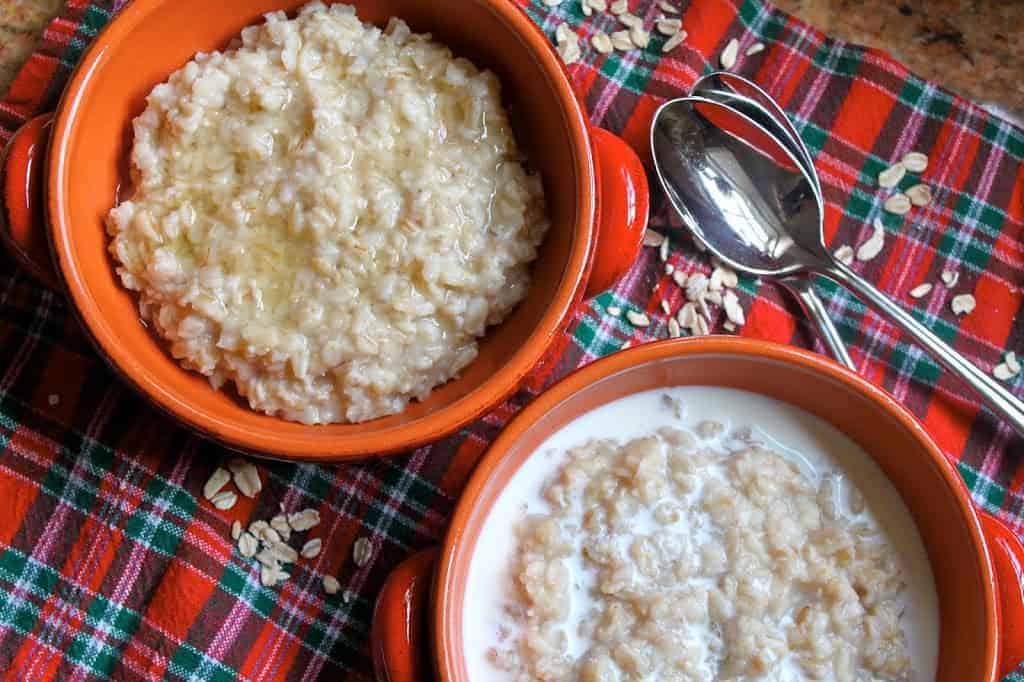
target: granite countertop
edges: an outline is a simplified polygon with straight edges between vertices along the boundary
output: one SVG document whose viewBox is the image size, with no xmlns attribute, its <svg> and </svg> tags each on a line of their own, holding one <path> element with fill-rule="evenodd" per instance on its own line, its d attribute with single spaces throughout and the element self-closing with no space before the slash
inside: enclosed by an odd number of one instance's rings
<svg viewBox="0 0 1024 682">
<path fill-rule="evenodd" d="M 1024 2 L 1011 0 L 775 0 L 779 6 L 827 32 L 849 41 L 881 48 L 891 53 L 915 72 L 983 105 L 1002 116 L 1024 126 L 1024 31 L 1013 29 L 1024 25 Z M 38 39 L 46 23 L 59 9 L 63 0 L 0 0 L 0 92 L 4 91 Z"/>
</svg>

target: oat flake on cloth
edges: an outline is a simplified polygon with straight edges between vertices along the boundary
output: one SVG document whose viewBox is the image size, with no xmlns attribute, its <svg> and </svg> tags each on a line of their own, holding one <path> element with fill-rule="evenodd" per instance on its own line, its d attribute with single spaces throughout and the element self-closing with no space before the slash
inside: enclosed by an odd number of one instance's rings
<svg viewBox="0 0 1024 682">
<path fill-rule="evenodd" d="M 440 540 L 457 495 L 480 455 L 505 422 L 542 388 L 571 370 L 624 345 L 667 336 L 667 320 L 658 303 L 665 297 L 678 309 L 682 296 L 653 249 L 646 249 L 624 281 L 580 310 L 570 330 L 516 395 L 477 424 L 442 442 L 390 459 L 343 467 L 261 464 L 264 491 L 254 502 L 244 498 L 229 511 L 218 511 L 201 496 L 202 485 L 229 453 L 175 425 L 120 383 L 89 345 L 62 297 L 44 290 L 0 255 L 0 498 L 6 507 L 0 523 L 0 670 L 10 679 L 258 679 L 371 678 L 367 637 L 374 598 L 389 570 L 410 553 Z M 1024 132 L 909 72 L 883 53 L 836 41 L 758 0 L 692 0 L 681 15 L 689 39 L 666 56 L 657 31 L 646 49 L 600 56 L 589 44 L 592 31 L 619 29 L 607 12 L 584 18 L 578 0 L 564 0 L 559 7 L 517 0 L 550 36 L 564 20 L 580 34 L 584 60 L 570 68 L 578 92 L 596 122 L 644 150 L 651 116 L 660 102 L 683 93 L 698 75 L 712 68 L 730 38 L 740 40 L 736 70 L 757 80 L 781 101 L 816 157 L 827 205 L 826 231 L 832 245 L 862 243 L 877 216 L 886 224 L 886 248 L 877 259 L 854 266 L 980 366 L 990 370 L 1006 349 L 1024 350 Z M 1024 530 L 1024 441 L 978 408 L 976 398 L 847 293 L 821 281 L 819 292 L 827 302 L 862 374 L 884 387 L 919 416 L 962 473 L 978 504 Z M 0 104 L 0 139 L 6 140 L 27 116 L 54 108 L 63 84 L 86 46 L 123 3 L 70 0 Z M 296 563 L 289 580 L 276 589 L 262 588 L 254 562 L 240 556 L 229 533 L 232 521 L 271 517 L 281 501 L 290 509 L 318 508 L 324 548 L 317 558 Z M 803 345 L 811 342 L 791 303 L 773 286 L 741 278 L 739 290 L 748 318 L 741 335 Z M 931 158 L 924 179 L 934 190 L 934 201 L 902 218 L 882 212 L 876 175 L 911 149 Z M 685 272 L 708 267 L 655 192 L 652 225 L 671 236 L 670 262 Z M 939 285 L 919 301 L 905 293 L 949 268 L 961 274 L 955 290 Z M 641 330 L 605 313 L 610 305 L 647 313 L 653 324 Z M 979 307 L 958 318 L 948 308 L 953 294 L 973 291 Z M 631 9 L 651 25 L 660 12 L 653 0 L 631 1 Z M 357 567 L 352 548 L 361 537 L 369 539 L 369 563 Z M 330 597 L 320 587 L 324 573 L 338 576 L 342 589 Z M 1024 373 L 1009 381 L 1010 389 L 1024 398 Z M 748 58 L 746 50 L 762 41 L 768 49 Z"/>
</svg>

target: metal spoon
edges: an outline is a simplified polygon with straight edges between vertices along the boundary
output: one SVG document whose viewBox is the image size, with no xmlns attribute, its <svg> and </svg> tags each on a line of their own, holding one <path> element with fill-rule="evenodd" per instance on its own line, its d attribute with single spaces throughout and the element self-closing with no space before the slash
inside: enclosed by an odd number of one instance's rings
<svg viewBox="0 0 1024 682">
<path fill-rule="evenodd" d="M 709 98 L 734 108 L 748 116 L 776 137 L 798 159 L 810 178 L 812 189 L 820 202 L 822 194 L 814 168 L 813 158 L 789 118 L 773 98 L 752 81 L 730 72 L 716 71 L 702 76 L 694 84 L 690 93 Z M 828 313 L 824 304 L 813 288 L 811 275 L 795 274 L 776 279 L 797 300 L 808 319 L 817 326 L 821 338 L 836 360 L 850 369 L 857 371 L 843 340 Z"/>
<path fill-rule="evenodd" d="M 656 112 L 651 134 L 653 158 L 662 185 L 682 219 L 722 261 L 737 269 L 743 264 L 748 271 L 761 276 L 784 276 L 796 273 L 811 273 L 829 277 L 855 294 L 915 340 L 943 366 L 973 388 L 996 414 L 1007 420 L 1019 433 L 1024 434 L 1024 403 L 950 347 L 888 297 L 836 259 L 825 246 L 822 229 L 822 207 L 807 176 L 797 159 L 770 135 L 756 135 L 759 126 L 748 117 L 716 101 L 698 96 L 668 101 Z"/>
</svg>

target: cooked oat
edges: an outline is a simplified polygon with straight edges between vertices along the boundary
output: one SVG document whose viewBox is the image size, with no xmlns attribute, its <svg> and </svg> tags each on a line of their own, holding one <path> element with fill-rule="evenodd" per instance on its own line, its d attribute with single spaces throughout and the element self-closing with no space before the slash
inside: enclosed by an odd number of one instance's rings
<svg viewBox="0 0 1024 682">
<path fill-rule="evenodd" d="M 395 413 L 455 376 L 476 357 L 477 340 L 526 296 L 530 267 L 547 227 L 541 179 L 527 172 L 502 102 L 498 78 L 393 18 L 384 29 L 360 22 L 351 4 L 311 2 L 292 19 L 280 10 L 242 31 L 239 46 L 220 52 L 200 53 L 147 95 L 147 107 L 135 121 L 131 158 L 135 193 L 110 211 L 106 224 L 121 284 L 138 294 L 140 316 L 168 343 L 170 353 L 187 368 L 203 374 L 216 388 L 231 382 L 253 409 L 304 423 L 356 422 Z"/>
<path fill-rule="evenodd" d="M 698 424 L 700 443 L 691 432 L 667 427 L 625 443 L 599 439 L 568 451 L 567 460 L 543 490 L 552 512 L 528 517 L 518 526 L 514 571 L 517 603 L 509 605 L 509 614 L 523 629 L 490 653 L 491 662 L 530 680 L 714 680 L 778 679 L 783 658 L 801 679 L 908 680 L 911 666 L 898 599 L 904 587 L 898 563 L 874 519 L 862 516 L 863 500 L 852 494 L 848 503 L 832 486 L 818 486 L 787 458 L 750 439 L 731 451 L 715 439 L 725 430 L 718 421 Z M 563 627 L 573 609 L 573 587 L 583 576 L 590 615 L 581 621 L 578 646 L 570 653 Z"/>
</svg>

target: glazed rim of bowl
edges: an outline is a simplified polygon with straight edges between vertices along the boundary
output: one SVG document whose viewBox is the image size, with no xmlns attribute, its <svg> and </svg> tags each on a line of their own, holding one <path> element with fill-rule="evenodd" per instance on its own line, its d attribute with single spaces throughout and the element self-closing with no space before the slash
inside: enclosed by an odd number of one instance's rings
<svg viewBox="0 0 1024 682">
<path fill-rule="evenodd" d="M 573 372 L 542 394 L 513 418 L 494 441 L 474 471 L 458 501 L 444 540 L 433 587 L 430 621 L 434 659 L 441 680 L 466 680 L 462 647 L 461 614 L 463 599 L 450 596 L 465 588 L 469 564 L 481 529 L 503 486 L 514 474 L 514 468 L 503 484 L 491 485 L 492 475 L 505 463 L 507 454 L 534 426 L 582 391 L 628 373 L 637 367 L 671 361 L 679 357 L 737 356 L 774 362 L 819 375 L 863 397 L 886 414 L 930 456 L 931 463 L 954 500 L 977 556 L 985 605 L 989 605 L 984 641 L 990 644 L 978 680 L 995 679 L 998 656 L 998 601 L 994 590 L 995 574 L 972 502 L 962 480 L 917 419 L 885 391 L 833 362 L 809 351 L 766 341 L 725 336 L 709 336 L 658 341 L 615 353 Z M 542 427 L 536 441 L 537 446 L 560 428 L 593 409 L 595 405 L 561 422 L 556 418 L 550 427 Z M 477 509 L 481 497 L 487 497 L 486 508 Z M 709 377 L 708 385 L 714 385 L 713 377 Z"/>
<path fill-rule="evenodd" d="M 296 433 L 255 432 L 202 409 L 166 386 L 119 339 L 100 302 L 83 282 L 83 270 L 75 255 L 74 221 L 68 214 L 65 190 L 73 180 L 63 160 L 73 142 L 77 118 L 90 101 L 90 85 L 101 75 L 107 46 L 125 40 L 164 0 L 136 0 L 125 7 L 101 32 L 87 50 L 69 81 L 55 114 L 46 169 L 46 197 L 47 231 L 58 272 L 73 303 L 72 308 L 101 356 L 117 373 L 164 411 L 206 436 L 230 446 L 285 459 L 338 461 L 401 451 L 444 436 L 474 420 L 512 393 L 525 375 L 537 365 L 584 289 L 596 240 L 597 203 L 595 162 L 591 148 L 589 125 L 576 98 L 567 71 L 542 31 L 515 3 L 494 0 L 480 1 L 500 20 L 545 75 L 562 116 L 561 124 L 568 135 L 577 178 L 577 199 L 573 242 L 562 276 L 540 320 L 525 343 L 487 380 L 447 405 L 408 422 L 374 428 L 375 420 L 342 426 L 363 427 L 331 438 L 296 437 Z M 337 425 L 300 425 L 310 429 L 330 428 Z"/>
</svg>

